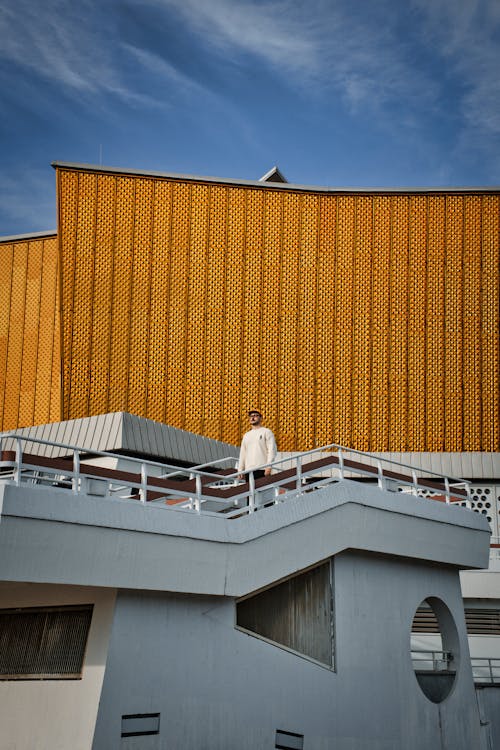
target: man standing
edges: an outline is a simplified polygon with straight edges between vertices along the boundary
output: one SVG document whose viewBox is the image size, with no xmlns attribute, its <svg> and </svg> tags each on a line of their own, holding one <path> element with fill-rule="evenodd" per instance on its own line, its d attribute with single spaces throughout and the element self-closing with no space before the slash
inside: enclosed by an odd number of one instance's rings
<svg viewBox="0 0 500 750">
<path fill-rule="evenodd" d="M 262 414 L 256 409 L 250 409 L 248 413 L 251 429 L 244 434 L 241 445 L 238 467 L 238 471 L 242 472 L 270 463 L 275 459 L 277 450 L 274 435 L 272 431 L 262 425 Z M 271 475 L 271 467 L 263 469 L 259 469 L 253 472 L 255 479 Z"/>
</svg>

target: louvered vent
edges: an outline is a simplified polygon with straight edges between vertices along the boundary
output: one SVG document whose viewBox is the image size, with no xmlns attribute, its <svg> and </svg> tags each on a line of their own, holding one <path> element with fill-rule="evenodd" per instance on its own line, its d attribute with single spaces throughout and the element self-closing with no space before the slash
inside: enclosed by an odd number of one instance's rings
<svg viewBox="0 0 500 750">
<path fill-rule="evenodd" d="M 500 610 L 492 609 L 466 609 L 465 612 L 466 625 L 468 634 L 500 635 Z"/>
<path fill-rule="evenodd" d="M 492 609 L 485 609 L 465 608 L 465 614 L 466 628 L 469 635 L 481 634 L 490 635 L 500 635 L 500 610 Z M 412 629 L 412 633 L 438 633 L 440 632 L 436 616 L 431 608 L 423 607 L 419 607 L 416 612 L 413 622 Z"/>
<path fill-rule="evenodd" d="M 419 607 L 416 612 L 413 620 L 412 629 L 412 633 L 440 633 L 440 630 L 436 616 L 433 610 L 429 607 Z"/>
<path fill-rule="evenodd" d="M 0 679 L 75 679 L 81 677 L 84 656 L 92 615 L 93 605 L 0 610 Z"/>
</svg>

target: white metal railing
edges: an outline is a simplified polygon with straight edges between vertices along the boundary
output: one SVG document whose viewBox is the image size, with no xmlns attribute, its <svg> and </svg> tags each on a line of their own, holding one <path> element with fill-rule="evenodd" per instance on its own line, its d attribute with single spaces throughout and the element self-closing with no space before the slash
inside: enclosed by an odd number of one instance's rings
<svg viewBox="0 0 500 750">
<path fill-rule="evenodd" d="M 11 433 L 0 436 L 0 452 L 10 452 L 9 460 L 0 461 L 0 480 L 21 483 L 42 484 L 69 489 L 75 494 L 91 494 L 137 501 L 170 509 L 208 513 L 230 518 L 249 514 L 260 507 L 284 501 L 343 479 L 367 479 L 376 481 L 380 489 L 409 493 L 424 501 L 422 491 L 437 492 L 444 503 L 461 502 L 470 508 L 468 482 L 426 471 L 425 476 L 419 478 L 414 467 L 333 444 L 276 460 L 268 465 L 274 474 L 264 482 L 256 479 L 254 473 L 259 467 L 239 474 L 235 457 L 228 457 L 185 469 L 163 463 L 106 452 L 93 452 L 91 459 L 81 447 Z M 134 470 L 112 470 L 90 462 L 96 458 L 121 461 Z M 43 448 L 62 449 L 69 459 L 51 459 L 43 455 Z"/>
<path fill-rule="evenodd" d="M 500 658 L 487 658 L 471 657 L 471 663 L 474 681 L 475 683 L 486 684 L 500 684 Z"/>
<path fill-rule="evenodd" d="M 413 650 L 412 648 L 411 654 L 413 666 L 416 671 L 436 672 L 451 671 L 453 660 L 453 653 L 446 651 L 424 650 Z"/>
</svg>

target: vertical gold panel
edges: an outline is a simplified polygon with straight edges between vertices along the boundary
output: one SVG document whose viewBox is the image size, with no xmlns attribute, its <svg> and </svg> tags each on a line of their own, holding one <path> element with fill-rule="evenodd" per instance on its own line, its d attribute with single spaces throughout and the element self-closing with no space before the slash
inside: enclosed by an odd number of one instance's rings
<svg viewBox="0 0 500 750">
<path fill-rule="evenodd" d="M 223 374 L 224 338 L 229 322 L 226 318 L 225 303 L 225 293 L 227 250 L 227 217 L 228 195 L 227 187 L 212 186 L 210 190 L 209 219 L 209 244 L 207 268 L 206 333 L 206 341 L 204 395 L 203 425 L 202 434 L 215 439 L 223 439 L 223 411 L 224 381 Z M 231 284 L 232 278 L 226 280 Z"/>
<path fill-rule="evenodd" d="M 50 388 L 50 402 L 48 418 L 44 417 L 38 421 L 36 416 L 40 401 L 45 410 L 46 398 L 46 389 L 37 390 L 37 398 L 35 404 L 35 423 L 60 421 L 63 417 L 62 384 L 62 346 L 61 323 L 61 280 L 59 242 L 57 237 L 44 243 L 44 276 L 42 286 L 42 303 L 40 313 L 41 321 L 47 321 L 47 327 L 40 339 L 40 352 L 45 346 L 43 337 L 47 335 L 47 354 L 39 356 L 38 365 L 38 373 L 45 373 L 45 366 L 51 375 Z M 49 308 L 47 316 L 43 317 L 43 301 L 46 276 L 48 279 L 47 306 L 53 301 L 53 307 Z M 50 325 L 53 320 L 52 335 L 50 337 Z M 43 376 L 42 381 L 48 383 L 48 377 Z M 40 327 L 44 328 L 46 323 L 42 323 Z M 52 348 L 49 347 L 52 340 Z"/>
<path fill-rule="evenodd" d="M 0 244 L 0 259 L 3 271 L 0 275 L 0 412 L 1 416 L 0 427 L 2 431 L 17 426 L 15 423 L 9 424 L 5 415 L 5 405 L 7 400 L 11 400 L 12 396 L 7 379 L 7 374 L 9 363 L 8 353 L 9 347 L 9 337 L 11 333 L 11 320 L 13 308 L 12 293 L 14 245 L 10 244 Z"/>
<path fill-rule="evenodd" d="M 116 178 L 108 175 L 97 175 L 97 194 L 94 272 L 94 289 L 90 367 L 91 385 L 89 395 L 89 414 L 102 414 L 108 411 L 110 360 L 110 350 L 113 297 L 113 286 L 115 227 L 116 208 L 115 204 L 116 194 Z"/>
<path fill-rule="evenodd" d="M 499 314 L 500 314 L 499 280 L 500 262 L 499 247 L 500 235 L 499 196 L 483 196 L 482 253 L 482 276 L 481 325 L 482 335 L 481 339 L 482 351 L 482 404 L 483 408 L 482 429 L 482 449 L 488 451 L 498 451 L 500 447 L 500 380 L 499 376 L 500 364 Z"/>
<path fill-rule="evenodd" d="M 427 201 L 425 196 L 411 196 L 409 216 L 408 287 L 408 314 L 409 318 L 408 329 L 408 445 L 415 451 L 424 451 L 426 446 L 426 405 L 425 400 L 426 378 L 425 346 L 426 336 L 426 257 L 427 227 Z"/>
<path fill-rule="evenodd" d="M 390 291 L 390 333 L 389 374 L 389 431 L 392 450 L 403 451 L 407 449 L 407 405 L 408 393 L 407 389 L 408 371 L 407 357 L 408 323 L 408 199 L 405 195 L 392 198 L 391 274 Z"/>
<path fill-rule="evenodd" d="M 49 422 L 60 418 L 61 411 L 60 404 L 61 390 L 59 342 L 60 332 L 57 277 L 58 271 L 57 239 L 53 236 L 41 239 L 28 239 L 4 244 L 0 243 L 0 259 L 2 263 L 2 273 L 0 277 L 0 431 Z"/>
<path fill-rule="evenodd" d="M 335 196 L 320 196 L 320 218 L 317 266 L 317 296 L 316 305 L 317 313 L 316 354 L 317 366 L 316 441 L 319 446 L 334 443 L 333 407 L 334 339 L 334 295 L 336 271 L 336 223 L 337 201 Z"/>
<path fill-rule="evenodd" d="M 140 415 L 146 414 L 147 390 L 147 370 L 149 345 L 150 311 L 151 301 L 150 296 L 151 274 L 152 222 L 153 209 L 152 205 L 153 181 L 139 178 L 135 184 L 135 206 L 134 217 L 130 328 L 129 374 L 128 395 L 128 411 Z"/>
<path fill-rule="evenodd" d="M 445 279 L 445 252 L 444 211 L 445 199 L 440 196 L 430 196 L 428 202 L 428 252 L 427 275 L 427 330 L 426 353 L 427 376 L 426 385 L 427 413 L 427 433 L 426 450 L 431 451 L 444 451 L 444 368 L 445 364 L 444 351 L 445 312 L 444 301 Z"/>
<path fill-rule="evenodd" d="M 337 220 L 337 266 L 335 284 L 335 314 L 334 343 L 335 347 L 334 398 L 334 432 L 335 442 L 348 446 L 352 446 L 352 402 L 353 324 L 354 252 L 355 202 L 351 196 L 339 196 L 337 204 L 338 209 Z"/>
<path fill-rule="evenodd" d="M 466 196 L 464 211 L 464 258 L 463 325 L 464 346 L 463 355 L 463 400 L 464 450 L 471 451 L 480 451 L 482 446 L 481 415 L 482 410 L 481 397 L 481 231 L 482 201 L 480 196 Z"/>
<path fill-rule="evenodd" d="M 172 258 L 169 301 L 168 358 L 169 365 L 167 379 L 167 405 L 166 422 L 180 428 L 184 425 L 185 413 L 186 378 L 188 281 L 189 263 L 189 239 L 191 211 L 191 185 L 175 184 L 173 191 L 172 216 Z"/>
<path fill-rule="evenodd" d="M 282 197 L 283 205 L 283 233 L 281 262 L 282 270 L 280 305 L 280 315 L 281 325 L 280 329 L 281 345 L 279 353 L 279 400 L 278 405 L 279 445 L 281 450 L 290 451 L 297 442 L 296 424 L 297 420 L 297 384 L 298 350 L 297 334 L 298 320 L 298 293 L 297 282 L 299 271 L 300 245 L 300 195 L 284 193 Z"/>
<path fill-rule="evenodd" d="M 244 287 L 243 277 L 246 197 L 246 191 L 242 189 L 231 189 L 228 194 L 228 206 L 227 257 L 225 287 L 225 300 L 226 322 L 224 334 L 223 365 L 223 431 L 224 439 L 234 444 L 239 442 L 241 434 L 242 405 L 241 400 L 241 362 L 243 315 Z"/>
<path fill-rule="evenodd" d="M 154 181 L 154 202 L 151 273 L 150 344 L 148 354 L 147 417 L 159 421 L 167 421 L 166 414 L 167 380 L 168 366 L 167 354 L 168 348 L 168 321 L 171 267 L 171 238 L 172 184 L 164 181 Z"/>
<path fill-rule="evenodd" d="M 317 286 L 317 264 L 319 217 L 319 200 L 316 195 L 301 195 L 300 254 L 298 285 L 298 352 L 297 401 L 297 433 L 296 440 L 308 450 L 315 446 L 316 418 L 316 341 L 317 329 L 316 308 Z"/>
<path fill-rule="evenodd" d="M 36 378 L 40 324 L 40 299 L 43 255 L 43 240 L 30 242 L 28 252 L 24 324 L 23 335 L 22 368 L 20 386 L 19 411 L 18 420 L 20 424 L 33 424 L 35 398 Z"/>
<path fill-rule="evenodd" d="M 69 419 L 72 412 L 70 408 L 71 370 L 73 341 L 74 309 L 75 278 L 77 234 L 78 204 L 78 189 L 79 173 L 63 171 L 57 170 L 58 205 L 59 215 L 58 225 L 61 259 L 61 289 L 62 329 L 61 336 L 63 348 L 63 410 L 64 418 Z"/>
<path fill-rule="evenodd" d="M 277 364 L 279 360 L 280 342 L 280 310 L 279 305 L 281 280 L 282 206 L 281 194 L 276 191 L 266 191 L 264 195 L 265 204 L 261 293 L 262 303 L 261 383 L 260 404 L 265 417 L 266 424 L 272 428 L 277 435 L 279 428 L 279 370 Z"/>
<path fill-rule="evenodd" d="M 42 242 L 42 247 L 38 248 L 40 261 L 37 265 L 40 275 L 38 287 L 39 295 L 30 313 L 30 324 L 37 337 L 33 410 L 20 425 L 42 424 L 61 419 L 60 319 L 59 298 L 58 249 L 57 238 L 45 238 Z M 35 248 L 30 247 L 30 255 Z M 27 355 L 24 351 L 23 358 Z"/>
<path fill-rule="evenodd" d="M 5 398 L 4 407 L 4 420 L 6 424 L 15 425 L 19 424 L 20 387 L 23 367 L 23 345 L 26 309 L 26 299 L 28 256 L 28 250 L 29 246 L 27 242 L 21 242 L 13 244 L 13 261 L 11 295 L 11 307 L 7 356 L 6 382 L 10 397 Z"/>
<path fill-rule="evenodd" d="M 445 283 L 445 338 L 444 342 L 445 354 L 445 451 L 462 451 L 462 413 L 463 409 L 462 392 L 462 353 L 463 281 L 462 277 L 463 265 L 463 198 L 459 196 L 448 196 L 446 200 L 446 240 Z"/>
<path fill-rule="evenodd" d="M 261 338 L 262 290 L 264 282 L 262 274 L 263 219 L 264 199 L 263 191 L 259 190 L 248 191 L 247 195 L 244 262 L 242 269 L 244 289 L 243 314 L 243 339 L 241 369 L 242 378 L 241 389 L 242 408 L 244 412 L 253 404 L 256 408 L 260 408 L 261 390 Z"/>
<path fill-rule="evenodd" d="M 92 335 L 95 229 L 96 193 L 97 175 L 83 173 L 79 176 L 78 193 L 78 206 L 76 258 L 74 273 L 75 282 L 74 291 L 74 319 L 72 337 L 70 400 L 71 415 L 77 415 L 88 412 L 90 388 L 90 358 Z"/>
<path fill-rule="evenodd" d="M 188 277 L 187 353 L 186 410 L 184 427 L 192 432 L 201 433 L 203 426 L 204 371 L 206 359 L 206 327 L 207 279 L 209 226 L 209 187 L 195 184 L 192 189 L 192 212 L 190 232 L 190 251 Z"/>
<path fill-rule="evenodd" d="M 358 197 L 356 202 L 355 237 L 353 280 L 354 287 L 353 310 L 353 383 L 352 387 L 353 411 L 352 440 L 357 449 L 368 450 L 370 443 L 370 424 L 371 408 L 370 399 L 371 377 L 371 347 L 372 259 L 373 253 L 372 220 L 373 199 L 366 197 Z"/>
<path fill-rule="evenodd" d="M 113 283 L 111 317 L 110 357 L 109 380 L 110 386 L 108 402 L 109 412 L 126 411 L 128 402 L 128 383 L 131 316 L 131 294 L 133 259 L 133 247 L 135 184 L 134 179 L 118 176 L 116 180 L 116 222 L 113 267 Z"/>
<path fill-rule="evenodd" d="M 374 251 L 372 277 L 372 365 L 371 436 L 370 445 L 372 451 L 389 451 L 389 332 L 391 240 L 391 199 L 386 196 L 376 196 L 373 200 L 373 217 Z"/>
</svg>

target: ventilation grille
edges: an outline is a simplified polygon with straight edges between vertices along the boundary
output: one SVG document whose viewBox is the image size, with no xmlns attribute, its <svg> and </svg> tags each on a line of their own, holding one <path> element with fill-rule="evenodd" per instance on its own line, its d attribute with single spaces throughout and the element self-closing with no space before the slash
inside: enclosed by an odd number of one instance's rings
<svg viewBox="0 0 500 750">
<path fill-rule="evenodd" d="M 467 630 L 468 634 L 500 635 L 500 610 L 488 609 L 466 609 L 465 613 Z"/>
<path fill-rule="evenodd" d="M 303 750 L 304 735 L 286 731 L 284 730 L 276 730 L 275 743 L 275 748 L 279 750 Z"/>
<path fill-rule="evenodd" d="M 73 679 L 81 677 L 84 656 L 92 615 L 93 605 L 79 605 L 77 606 L 0 610 L 0 679 Z"/>
<path fill-rule="evenodd" d="M 465 608 L 465 614 L 466 628 L 469 635 L 481 634 L 488 635 L 500 635 L 500 610 L 492 609 L 477 609 Z M 436 617 L 432 609 L 420 607 L 417 611 L 414 618 L 412 628 L 412 633 L 439 633 L 440 631 Z"/>
</svg>

